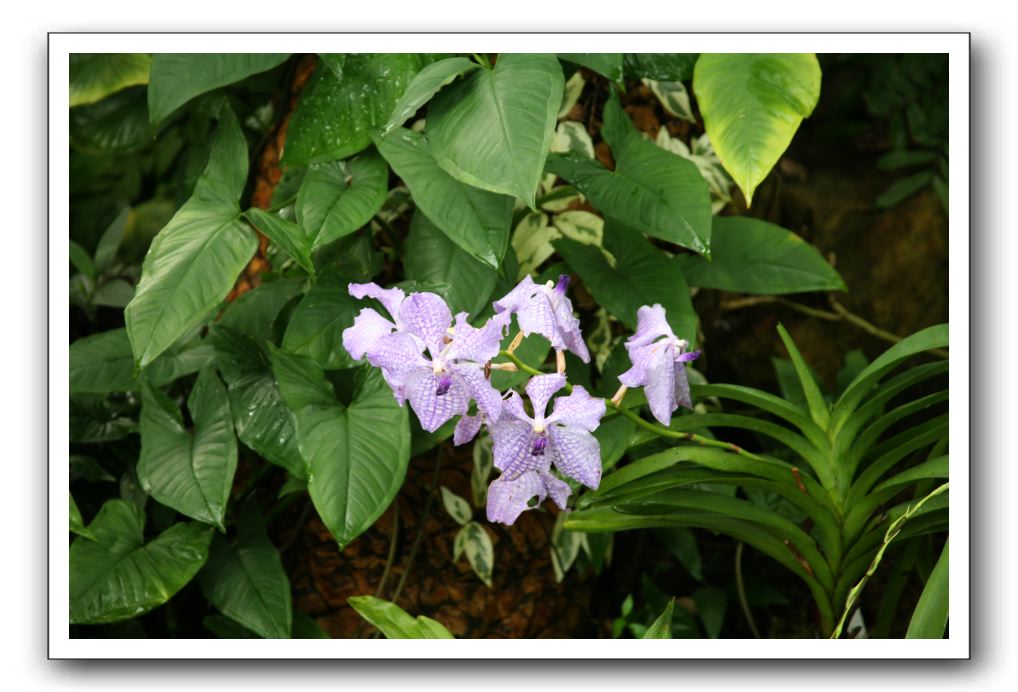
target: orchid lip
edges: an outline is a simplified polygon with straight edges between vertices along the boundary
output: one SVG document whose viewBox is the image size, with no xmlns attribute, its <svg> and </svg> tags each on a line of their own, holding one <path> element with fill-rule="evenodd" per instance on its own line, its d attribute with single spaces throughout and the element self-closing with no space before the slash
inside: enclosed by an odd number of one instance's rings
<svg viewBox="0 0 1018 692">
<path fill-rule="evenodd" d="M 543 456 L 548 443 L 547 437 L 543 435 L 540 435 L 534 439 L 532 446 L 531 453 L 535 456 Z"/>
<path fill-rule="evenodd" d="M 441 396 L 446 394 L 450 389 L 452 382 L 452 378 L 450 373 L 446 372 L 441 374 L 438 379 L 438 384 L 436 390 L 436 396 Z"/>
<path fill-rule="evenodd" d="M 558 281 L 554 289 L 557 294 L 561 295 L 565 293 L 570 281 L 570 276 L 567 274 L 563 274 L 559 276 Z"/>
</svg>

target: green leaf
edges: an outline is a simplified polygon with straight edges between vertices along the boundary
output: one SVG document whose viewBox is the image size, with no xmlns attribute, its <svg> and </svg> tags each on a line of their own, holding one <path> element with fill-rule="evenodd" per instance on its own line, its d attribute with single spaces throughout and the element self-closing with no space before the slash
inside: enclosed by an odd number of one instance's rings
<svg viewBox="0 0 1018 692">
<path fill-rule="evenodd" d="M 621 82 L 623 75 L 623 54 L 619 53 L 557 53 L 558 58 L 587 68 L 602 75 L 615 82 Z"/>
<path fill-rule="evenodd" d="M 370 596 L 352 596 L 347 599 L 348 604 L 363 618 L 378 629 L 389 639 L 454 639 L 453 635 L 441 624 L 430 618 L 419 616 L 415 619 L 394 603 Z"/>
<path fill-rule="evenodd" d="M 318 248 L 342 237 L 353 233 L 368 223 L 382 207 L 387 197 L 388 167 L 376 150 L 372 149 L 349 161 L 316 164 L 309 167 L 301 185 L 296 201 L 297 219 L 307 234 L 313 241 L 313 247 Z"/>
<path fill-rule="evenodd" d="M 147 117 L 144 88 L 139 87 L 121 91 L 93 104 L 72 109 L 69 114 L 70 141 L 75 150 L 100 154 L 111 152 L 132 151 L 138 149 L 151 141 L 152 137 Z"/>
<path fill-rule="evenodd" d="M 933 181 L 933 174 L 927 170 L 899 180 L 894 183 L 878 196 L 875 202 L 876 209 L 887 209 L 895 206 L 924 188 Z"/>
<path fill-rule="evenodd" d="M 247 144 L 234 115 L 228 108 L 223 111 L 208 163 L 196 185 L 193 194 L 154 239 L 144 261 L 141 278 L 134 297 L 124 313 L 136 362 L 140 368 L 151 362 L 185 333 L 197 325 L 227 296 L 238 276 L 257 249 L 257 236 L 240 219 L 238 200 L 246 184 L 248 167 Z"/>
<path fill-rule="evenodd" d="M 293 414 L 283 399 L 275 380 L 269 359 L 264 349 L 244 334 L 219 325 L 212 334 L 218 357 L 219 370 L 227 384 L 231 412 L 236 432 L 242 442 L 267 460 L 286 469 L 292 476 L 303 479 L 307 474 L 298 448 Z"/>
<path fill-rule="evenodd" d="M 207 563 L 199 576 L 202 591 L 210 603 L 225 615 L 264 638 L 290 638 L 292 618 L 290 584 L 279 555 L 267 535 L 256 505 L 249 499 L 240 509 L 238 522 L 239 532 L 235 543 L 231 544 L 219 535 L 213 539 Z"/>
<path fill-rule="evenodd" d="M 694 533 L 689 528 L 662 528 L 654 531 L 655 536 L 689 573 L 696 581 L 703 581 L 702 560 Z"/>
<path fill-rule="evenodd" d="M 501 54 L 494 69 L 475 70 L 459 82 L 441 91 L 429 105 L 427 128 L 436 162 L 454 178 L 470 185 L 494 192 L 517 196 L 533 209 L 536 191 L 542 175 L 563 94 L 564 78 L 559 62 L 550 54 Z"/>
<path fill-rule="evenodd" d="M 720 634 L 727 602 L 724 590 L 716 587 L 705 586 L 697 590 L 692 597 L 708 637 L 716 639 Z"/>
<path fill-rule="evenodd" d="M 182 376 L 196 372 L 207 363 L 212 355 L 207 345 L 200 344 L 180 351 L 165 353 L 136 376 L 130 344 L 126 331 L 121 328 L 87 336 L 77 340 L 70 346 L 70 390 L 71 394 L 92 393 L 101 394 L 119 391 L 138 391 L 143 380 L 158 386 L 164 385 Z"/>
<path fill-rule="evenodd" d="M 302 612 L 298 611 L 293 611 L 292 636 L 293 639 L 329 639 L 331 638 L 314 619 Z"/>
<path fill-rule="evenodd" d="M 96 540 L 95 535 L 86 527 L 79 509 L 74 499 L 73 494 L 69 494 L 69 531 L 73 533 L 91 540 Z"/>
<path fill-rule="evenodd" d="M 823 258 L 817 250 L 797 235 L 778 226 L 755 218 L 736 216 L 725 217 L 719 216 L 713 219 L 711 235 L 711 261 L 698 256 L 684 255 L 676 257 L 676 261 L 689 285 L 743 293 L 771 295 L 813 291 L 847 290 L 841 276 Z"/>
<path fill-rule="evenodd" d="M 946 541 L 943 550 L 920 596 L 919 601 L 912 615 L 906 634 L 906 639 L 943 639 L 949 615 L 949 547 Z"/>
<path fill-rule="evenodd" d="M 453 560 L 457 561 L 464 552 L 472 569 L 484 584 L 491 588 L 494 557 L 494 549 L 490 537 L 482 525 L 471 520 L 463 526 L 457 534 L 454 540 L 454 549 Z"/>
<path fill-rule="evenodd" d="M 603 421 L 593 433 L 599 444 L 601 453 L 602 468 L 606 470 L 612 468 L 624 455 L 630 444 L 636 424 L 628 418 L 621 416 L 616 417 Z"/>
<path fill-rule="evenodd" d="M 103 233 L 98 242 L 94 257 L 95 268 L 100 272 L 108 268 L 115 257 L 121 243 L 130 213 L 130 207 L 124 207 L 118 214 Z"/>
<path fill-rule="evenodd" d="M 783 325 L 778 324 L 778 332 L 788 352 L 802 387 L 811 416 L 815 423 L 824 430 L 827 426 L 830 414 L 828 405 L 812 372 Z"/>
<path fill-rule="evenodd" d="M 71 264 L 81 273 L 92 279 L 96 277 L 96 269 L 92 259 L 84 248 L 73 240 L 69 242 L 69 255 Z"/>
<path fill-rule="evenodd" d="M 128 53 L 109 53 L 89 54 L 71 53 L 69 57 L 69 106 L 73 107 L 94 103 L 126 87 L 148 83 L 151 58 L 148 54 Z"/>
<path fill-rule="evenodd" d="M 564 237 L 552 243 L 572 270 L 578 274 L 597 302 L 631 329 L 636 329 L 638 307 L 659 303 L 665 308 L 669 322 L 676 334 L 693 344 L 696 336 L 696 317 L 682 273 L 674 260 L 633 230 L 611 222 L 605 226 L 605 243 L 615 255 L 616 264 L 612 267 L 600 249 Z"/>
<path fill-rule="evenodd" d="M 342 548 L 373 524 L 393 500 L 403 481 L 409 461 L 410 435 L 407 408 L 398 405 L 379 371 L 373 368 L 361 369 L 361 383 L 348 407 L 338 401 L 320 366 L 310 359 L 272 348 L 273 370 L 283 396 L 296 416 L 299 449 L 308 469 L 308 489 L 314 505 L 323 521 Z"/>
<path fill-rule="evenodd" d="M 137 470 L 141 487 L 157 501 L 195 519 L 223 528 L 224 515 L 237 463 L 237 447 L 226 389 L 210 367 L 201 372 L 186 403 L 195 427 L 193 435 L 185 427 L 179 411 L 171 399 L 151 385 L 144 386 L 140 421 L 141 449 Z"/>
<path fill-rule="evenodd" d="M 672 619 L 675 601 L 673 597 L 669 601 L 665 609 L 662 613 L 647 630 L 642 637 L 644 639 L 671 639 Z"/>
<path fill-rule="evenodd" d="M 134 504 L 114 499 L 106 502 L 88 527 L 97 540 L 77 538 L 70 547 L 70 623 L 75 624 L 97 624 L 115 622 L 139 616 L 166 602 L 192 579 L 206 560 L 212 528 L 196 522 L 175 524 L 147 544 L 143 539 L 144 515 Z"/>
<path fill-rule="evenodd" d="M 149 119 L 154 127 L 191 99 L 214 89 L 228 85 L 277 66 L 288 58 L 290 54 L 210 53 L 182 53 L 178 54 L 155 54 L 152 59 L 148 91 Z"/>
<path fill-rule="evenodd" d="M 121 308 L 125 308 L 133 297 L 135 290 L 131 284 L 122 279 L 114 278 L 99 286 L 95 292 L 92 301 L 94 305 Z"/>
<path fill-rule="evenodd" d="M 329 58 L 333 67 L 342 71 L 343 79 L 338 79 L 332 69 L 320 66 L 302 93 L 296 110 L 291 119 L 282 159 L 283 166 L 292 167 L 347 158 L 371 145 L 371 137 L 384 125 L 409 84 L 428 58 L 419 54 L 402 53 L 398 54 L 340 54 Z"/>
<path fill-rule="evenodd" d="M 309 356 L 325 369 L 347 368 L 353 366 L 354 362 L 342 345 L 342 332 L 353 325 L 354 318 L 365 305 L 349 295 L 347 277 L 340 271 L 331 268 L 322 272 L 315 283 L 294 310 L 283 338 L 283 348 L 295 354 Z"/>
<path fill-rule="evenodd" d="M 624 58 L 624 72 L 626 77 L 635 78 L 645 78 L 657 81 L 686 81 L 693 77 L 694 67 L 700 54 L 693 53 L 685 54 L 650 53 L 625 53 Z"/>
<path fill-rule="evenodd" d="M 470 254 L 493 268 L 498 268 L 506 251 L 514 201 L 511 197 L 482 190 L 460 182 L 441 169 L 432 156 L 432 149 L 424 137 L 403 128 L 398 128 L 378 142 L 378 149 L 410 191 L 418 208 L 457 245 Z"/>
<path fill-rule="evenodd" d="M 265 234 L 272 243 L 278 247 L 288 256 L 295 260 L 311 276 L 315 276 L 315 267 L 311 256 L 312 244 L 312 239 L 306 236 L 302 227 L 288 220 L 277 214 L 268 212 L 258 208 L 251 208 L 245 214 L 252 225 Z"/>
<path fill-rule="evenodd" d="M 228 305 L 219 318 L 217 325 L 235 330 L 247 336 L 259 344 L 269 340 L 274 340 L 273 323 L 283 308 L 295 297 L 303 293 L 305 278 L 289 278 L 266 281 L 254 289 L 245 293 Z"/>
<path fill-rule="evenodd" d="M 693 85 L 707 133 L 718 156 L 742 191 L 749 206 L 754 192 L 783 154 L 803 119 L 812 113 L 820 94 L 821 72 L 816 56 L 810 53 L 787 54 L 732 53 L 728 54 L 702 54 L 696 62 Z"/>
<path fill-rule="evenodd" d="M 478 68 L 478 64 L 465 57 L 452 57 L 432 63 L 420 71 L 409 85 L 394 109 L 380 136 L 384 136 L 401 125 L 429 101 L 444 87 L 448 85 L 462 75 Z"/>
<path fill-rule="evenodd" d="M 256 633 L 232 619 L 224 615 L 215 614 L 205 616 L 202 621 L 203 626 L 215 635 L 220 639 L 258 639 L 262 638 Z"/>
<path fill-rule="evenodd" d="M 457 495 L 444 486 L 441 486 L 441 493 L 443 505 L 447 513 L 460 525 L 464 526 L 470 522 L 473 513 L 469 503 L 461 497 Z"/>
<path fill-rule="evenodd" d="M 607 218 L 634 228 L 644 233 L 688 248 L 704 255 L 710 255 L 711 205 L 708 185 L 694 163 L 659 147 L 639 134 L 622 109 L 617 96 L 613 91 L 604 111 L 605 122 L 602 134 L 611 147 L 616 163 L 615 171 L 610 171 L 597 162 L 576 154 L 554 154 L 548 157 L 547 170 L 570 182 Z"/>
<path fill-rule="evenodd" d="M 445 285 L 446 289 L 436 291 L 446 300 L 454 314 L 464 310 L 473 316 L 479 314 L 485 307 L 498 279 L 498 272 L 475 258 L 455 244 L 418 210 L 414 213 L 404 247 L 402 258 L 405 276 L 408 280 Z"/>
</svg>

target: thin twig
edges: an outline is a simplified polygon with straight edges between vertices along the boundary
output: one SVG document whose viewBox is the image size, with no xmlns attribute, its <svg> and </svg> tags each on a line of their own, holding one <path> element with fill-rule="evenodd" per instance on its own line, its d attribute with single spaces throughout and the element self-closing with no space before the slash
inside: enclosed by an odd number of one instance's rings
<svg viewBox="0 0 1018 692">
<path fill-rule="evenodd" d="M 735 554 L 735 571 L 737 591 L 742 609 L 750 629 L 755 639 L 760 639 L 761 637 L 749 607 L 748 600 L 746 596 L 742 570 L 742 558 L 744 545 L 741 541 L 737 543 Z"/>
<path fill-rule="evenodd" d="M 894 344 L 900 342 L 904 338 L 880 328 L 845 308 L 832 294 L 828 294 L 828 300 L 834 312 L 814 308 L 779 296 L 757 296 L 735 299 L 721 302 L 720 306 L 723 311 L 731 311 L 763 305 L 770 305 L 777 304 L 814 318 L 835 322 L 846 322 L 881 340 Z M 949 351 L 942 349 L 931 349 L 926 352 L 944 359 L 949 359 Z"/>
<path fill-rule="evenodd" d="M 392 534 L 388 553 L 386 563 L 375 594 L 375 598 L 381 598 L 386 584 L 388 580 L 394 560 L 398 538 L 399 520 L 399 506 L 398 501 L 393 502 L 393 519 Z"/>
<path fill-rule="evenodd" d="M 443 457 L 442 447 L 440 445 L 436 453 L 436 461 L 431 485 L 415 538 L 408 557 L 406 565 L 390 601 L 396 603 L 401 594 L 423 536 L 426 522 L 429 517 L 432 504 L 436 494 Z"/>
</svg>

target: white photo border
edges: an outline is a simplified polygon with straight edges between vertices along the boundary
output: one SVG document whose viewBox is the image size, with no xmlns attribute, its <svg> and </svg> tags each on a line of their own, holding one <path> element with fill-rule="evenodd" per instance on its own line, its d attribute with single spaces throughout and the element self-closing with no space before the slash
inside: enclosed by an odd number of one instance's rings
<svg viewBox="0 0 1018 692">
<path fill-rule="evenodd" d="M 941 640 L 797 640 L 792 647 L 784 640 L 683 640 L 681 647 L 667 640 L 559 640 L 553 647 L 540 640 L 346 640 L 338 647 L 333 640 L 219 640 L 215 639 L 113 640 L 70 639 L 68 617 L 67 488 L 70 482 L 66 454 L 69 437 L 68 385 L 68 312 L 67 241 L 69 235 L 68 54 L 84 52 L 265 52 L 265 33 L 50 33 L 49 38 L 49 399 L 48 654 L 51 659 L 544 659 L 729 659 L 752 660 L 827 659 L 964 659 L 970 658 L 970 276 L 970 35 L 966 33 L 271 33 L 273 52 L 543 52 L 552 44 L 558 52 L 597 52 L 607 47 L 624 52 L 776 52 L 856 53 L 949 53 L 949 119 L 952 136 L 949 143 L 949 299 L 950 343 L 955 365 L 950 372 L 951 501 L 950 604 L 949 636 Z"/>
</svg>

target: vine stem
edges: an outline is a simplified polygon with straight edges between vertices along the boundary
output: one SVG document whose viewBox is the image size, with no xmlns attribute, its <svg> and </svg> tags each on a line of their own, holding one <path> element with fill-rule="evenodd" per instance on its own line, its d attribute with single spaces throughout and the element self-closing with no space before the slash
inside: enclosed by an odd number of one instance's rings
<svg viewBox="0 0 1018 692">
<path fill-rule="evenodd" d="M 742 559 L 744 547 L 744 543 L 740 542 L 737 543 L 735 554 L 735 572 L 737 591 L 741 607 L 754 638 L 760 639 L 761 635 L 757 627 L 751 612 L 745 590 L 742 567 Z"/>
<path fill-rule="evenodd" d="M 609 399 L 605 399 L 606 407 L 612 409 L 647 430 L 661 437 L 695 443 L 704 446 L 717 448 L 755 460 L 765 462 L 766 460 L 731 443 L 716 440 L 693 433 L 673 431 L 666 427 L 646 421 L 636 413 Z M 520 371 L 533 375 L 540 375 L 547 374 L 525 363 L 514 354 L 504 350 L 499 354 L 507 358 L 517 366 Z M 566 382 L 567 391 L 572 392 L 573 387 L 570 383 Z"/>
</svg>

